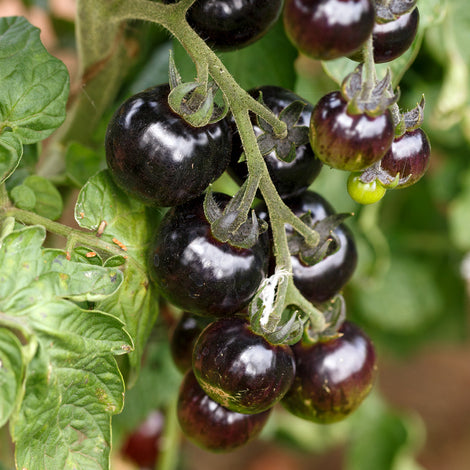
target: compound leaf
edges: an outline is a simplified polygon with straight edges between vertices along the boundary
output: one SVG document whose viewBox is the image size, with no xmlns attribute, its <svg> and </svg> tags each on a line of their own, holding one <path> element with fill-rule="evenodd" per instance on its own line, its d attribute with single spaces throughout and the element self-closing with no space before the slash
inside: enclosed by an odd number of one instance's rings
<svg viewBox="0 0 470 470">
<path fill-rule="evenodd" d="M 20 358 L 16 379 L 8 378 L 7 387 L 0 390 L 0 402 L 12 407 L 12 386 L 21 387 L 25 395 L 17 411 L 9 412 L 13 439 L 16 445 L 17 468 L 39 469 L 108 468 L 110 440 L 110 416 L 121 411 L 123 403 L 124 384 L 113 355 L 124 354 L 132 350 L 132 341 L 120 320 L 110 314 L 96 310 L 84 310 L 75 301 L 99 301 L 115 293 L 122 283 L 123 275 L 117 268 L 89 264 L 69 259 L 62 250 L 42 248 L 46 230 L 38 225 L 10 231 L 0 240 L 0 323 L 20 333 L 29 346 L 28 358 Z M 4 408 L 1 419 L 7 418 L 8 409 Z M 5 356 L 5 346 L 1 346 L 0 357 Z M 0 341 L 6 337 L 0 329 Z"/>
<path fill-rule="evenodd" d="M 109 469 L 110 427 L 111 416 L 122 409 L 124 388 L 120 374 L 114 359 L 110 356 L 95 354 L 85 357 L 72 354 L 68 351 L 56 347 L 50 352 L 40 346 L 38 353 L 30 363 L 23 404 L 17 417 L 12 424 L 12 435 L 16 443 L 17 468 L 34 469 Z"/>
</svg>

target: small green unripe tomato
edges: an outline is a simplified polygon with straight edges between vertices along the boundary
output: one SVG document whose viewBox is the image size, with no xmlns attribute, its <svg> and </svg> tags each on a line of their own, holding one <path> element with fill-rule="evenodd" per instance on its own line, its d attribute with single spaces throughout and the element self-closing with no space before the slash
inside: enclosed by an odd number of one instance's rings
<svg viewBox="0 0 470 470">
<path fill-rule="evenodd" d="M 363 205 L 373 204 L 383 198 L 386 192 L 386 188 L 377 180 L 367 183 L 362 182 L 360 178 L 361 173 L 351 173 L 347 182 L 347 189 L 350 196 L 353 200 Z"/>
</svg>

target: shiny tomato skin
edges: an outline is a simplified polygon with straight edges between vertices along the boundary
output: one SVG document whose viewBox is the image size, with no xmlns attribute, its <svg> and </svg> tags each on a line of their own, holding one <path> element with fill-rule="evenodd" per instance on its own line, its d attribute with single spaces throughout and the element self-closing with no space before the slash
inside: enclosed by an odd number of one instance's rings
<svg viewBox="0 0 470 470">
<path fill-rule="evenodd" d="M 187 12 L 187 19 L 192 28 L 202 37 L 209 46 L 218 51 L 231 51 L 243 48 L 257 41 L 266 34 L 278 19 L 282 10 L 283 0 L 196 0 Z M 175 3 L 176 0 L 164 0 L 164 3 Z"/>
<path fill-rule="evenodd" d="M 270 416 L 271 410 L 256 414 L 243 414 L 231 411 L 223 407 L 206 395 L 199 385 L 192 371 L 188 371 L 184 377 L 179 392 L 177 407 L 177 415 L 180 426 L 185 435 L 198 446 L 213 452 L 224 452 L 231 451 L 245 444 L 256 437 L 261 431 Z"/>
<path fill-rule="evenodd" d="M 227 243 L 222 243 L 212 236 L 209 222 L 205 218 L 203 207 L 203 196 L 187 203 L 170 209 L 162 220 L 150 248 L 149 268 L 151 277 L 164 297 L 178 307 L 189 312 L 202 315 L 220 317 L 232 315 L 242 310 L 249 302 L 256 292 L 265 275 L 267 268 L 269 249 L 266 232 L 262 234 L 255 245 L 250 249 L 237 248 Z M 226 204 L 230 197 L 215 192 L 220 204 Z"/>
<path fill-rule="evenodd" d="M 293 161 L 285 162 L 279 159 L 274 150 L 263 157 L 265 161 L 272 181 L 281 197 L 286 198 L 294 196 L 304 191 L 318 176 L 322 167 L 321 161 L 315 156 L 309 143 L 305 143 L 296 147 L 296 155 Z M 250 95 L 258 99 L 261 93 L 264 104 L 278 117 L 282 110 L 295 101 L 305 102 L 305 106 L 296 125 L 308 127 L 310 122 L 313 106 L 298 95 L 287 89 L 278 86 L 266 85 L 249 90 Z M 228 168 L 228 172 L 237 183 L 242 184 L 248 176 L 248 170 L 246 161 L 239 162 L 243 149 L 239 135 L 233 122 L 234 129 L 231 162 Z M 252 117 L 253 129 L 257 137 L 264 131 L 256 124 L 256 118 Z"/>
<path fill-rule="evenodd" d="M 228 409 L 242 413 L 250 414 L 259 413 L 273 407 L 284 395 L 291 386 L 295 371 L 294 358 L 290 347 L 286 345 L 273 345 L 252 331 L 248 322 L 240 318 L 228 318 L 218 320 L 205 328 L 196 341 L 193 354 L 193 371 L 201 387 L 212 399 Z"/>
<path fill-rule="evenodd" d="M 428 137 L 422 129 L 419 128 L 414 130 L 405 132 L 403 135 L 394 140 L 389 150 L 381 161 L 381 168 L 385 171 L 393 178 L 399 174 L 399 182 L 397 187 L 403 188 L 415 184 L 426 172 L 430 162 L 431 149 Z"/>
<path fill-rule="evenodd" d="M 370 338 L 357 326 L 347 320 L 338 331 L 342 334 L 339 338 L 310 345 L 300 342 L 292 346 L 296 362 L 296 374 L 293 385 L 281 402 L 288 411 L 301 418 L 318 423 L 330 423 L 339 421 L 350 415 L 363 401 L 372 389 L 377 370 L 375 350 Z"/>
<path fill-rule="evenodd" d="M 388 109 L 382 114 L 372 117 L 364 113 L 358 114 L 350 114 L 347 109 L 347 102 L 339 91 L 334 91 L 322 97 L 316 105 L 312 114 L 310 126 L 310 142 L 317 157 L 332 168 L 348 171 L 360 171 L 370 166 L 381 159 L 391 146 L 394 136 L 394 127 L 391 113 Z"/>
<path fill-rule="evenodd" d="M 231 132 L 228 118 L 200 128 L 193 127 L 172 111 L 168 104 L 169 85 L 163 84 L 133 95 L 118 108 L 108 125 L 105 140 L 107 164 L 116 183 L 125 191 L 149 205 L 167 207 L 181 204 L 200 195 L 208 185 L 223 173 L 230 162 L 231 146 Z"/>
<path fill-rule="evenodd" d="M 375 23 L 373 31 L 373 37 L 374 59 L 375 63 L 383 63 L 391 61 L 402 55 L 412 44 L 418 30 L 419 18 L 419 13 L 418 8 L 414 8 L 412 11 L 404 14 L 395 20 L 385 23 Z"/>
<path fill-rule="evenodd" d="M 302 263 L 298 255 L 291 256 L 294 283 L 301 293 L 313 303 L 321 303 L 330 299 L 339 292 L 352 276 L 357 265 L 357 250 L 352 232 L 345 224 L 341 224 L 333 231 L 339 240 L 339 248 L 317 263 L 311 266 Z M 301 195 L 286 202 L 297 217 L 310 212 L 313 224 L 336 212 L 322 196 L 312 191 L 308 191 Z M 292 233 L 292 229 L 288 225 L 287 229 L 288 233 Z"/>
<path fill-rule="evenodd" d="M 370 0 L 286 0 L 283 14 L 285 30 L 292 43 L 304 54 L 312 58 L 320 60 L 329 60 L 349 55 L 361 47 L 368 38 L 372 31 L 375 18 L 374 4 Z"/>
</svg>

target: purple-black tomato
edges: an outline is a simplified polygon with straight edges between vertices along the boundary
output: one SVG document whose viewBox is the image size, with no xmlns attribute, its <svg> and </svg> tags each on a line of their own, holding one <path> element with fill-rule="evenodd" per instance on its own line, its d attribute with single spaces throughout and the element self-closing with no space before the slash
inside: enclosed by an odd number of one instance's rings
<svg viewBox="0 0 470 470">
<path fill-rule="evenodd" d="M 318 158 L 331 167 L 347 171 L 360 171 L 370 166 L 381 159 L 391 146 L 394 136 L 394 127 L 391 113 L 388 109 L 382 114 L 373 117 L 364 113 L 358 114 L 350 114 L 347 109 L 347 102 L 339 91 L 335 91 L 323 96 L 316 105 L 312 114 L 310 126 L 310 141 L 313 149 Z"/>
<path fill-rule="evenodd" d="M 419 11 L 415 7 L 413 10 L 400 16 L 395 20 L 383 23 L 375 23 L 372 34 L 374 61 L 376 63 L 384 63 L 392 61 L 402 55 L 411 45 L 416 36 L 419 22 Z M 363 59 L 362 49 L 349 56 L 350 59 L 361 62 Z"/>
<path fill-rule="evenodd" d="M 283 0 L 196 0 L 187 12 L 187 19 L 192 28 L 202 37 L 209 46 L 220 51 L 231 51 L 245 47 L 255 42 L 265 35 L 278 19 L 282 10 Z M 175 3 L 176 0 L 164 0 L 164 3 Z"/>
<path fill-rule="evenodd" d="M 391 61 L 400 56 L 410 47 L 416 35 L 419 22 L 419 13 L 418 8 L 414 8 L 412 11 L 404 14 L 395 20 L 385 23 L 376 23 L 373 30 L 373 41 L 374 61 L 377 63 L 383 63 Z"/>
<path fill-rule="evenodd" d="M 187 371 L 180 388 L 177 406 L 177 417 L 182 430 L 188 438 L 202 448 L 215 452 L 230 451 L 247 443 L 259 434 L 269 418 L 271 410 L 256 414 L 243 414 L 228 410 L 207 396 L 199 385 L 192 371 Z"/>
<path fill-rule="evenodd" d="M 315 59 L 328 60 L 351 54 L 362 46 L 371 34 L 375 18 L 375 10 L 372 0 L 286 0 L 283 16 L 286 33 L 294 45 L 304 54 Z"/>
<path fill-rule="evenodd" d="M 341 224 L 333 230 L 338 242 L 332 242 L 331 247 L 325 258 L 313 265 L 304 264 L 298 255 L 291 256 L 293 279 L 294 283 L 304 297 L 314 303 L 321 303 L 330 299 L 339 292 L 351 277 L 355 270 L 357 263 L 357 251 L 352 232 L 345 224 Z M 298 197 L 288 200 L 287 204 L 297 217 L 310 212 L 313 224 L 336 212 L 322 196 L 312 191 L 308 191 Z M 286 226 L 287 234 L 292 233 L 292 228 Z"/>
<path fill-rule="evenodd" d="M 203 196 L 171 209 L 164 215 L 151 246 L 149 263 L 150 275 L 163 295 L 176 306 L 191 313 L 215 317 L 229 316 L 242 310 L 249 302 L 256 292 L 266 273 L 267 268 L 269 247 L 266 232 L 262 234 L 255 245 L 248 249 L 235 247 L 227 243 L 223 243 L 212 236 L 210 225 L 206 219 L 203 208 Z M 222 205 L 227 203 L 230 197 L 216 193 L 215 196 Z"/>
<path fill-rule="evenodd" d="M 418 181 L 425 173 L 429 165 L 431 150 L 430 144 L 427 135 L 422 129 L 419 128 L 414 130 L 405 132 L 403 135 L 394 140 L 389 150 L 380 162 L 381 169 L 388 173 L 393 179 L 399 174 L 399 181 L 397 187 L 404 188 L 412 185 Z"/>
<path fill-rule="evenodd" d="M 193 371 L 201 387 L 212 399 L 230 410 L 250 414 L 259 413 L 270 408 L 282 398 L 291 385 L 295 371 L 294 358 L 290 347 L 286 345 L 272 345 L 261 336 L 256 334 L 252 331 L 248 322 L 240 318 L 219 319 L 205 328 L 196 341 L 193 354 Z"/>
<path fill-rule="evenodd" d="M 320 342 L 310 345 L 300 342 L 292 346 L 296 363 L 296 373 L 293 384 L 281 402 L 288 411 L 301 418 L 318 423 L 329 423 L 339 421 L 351 414 L 363 401 L 372 389 L 377 367 L 374 347 L 368 336 L 358 327 L 347 320 L 338 331 L 343 335 L 338 338 L 325 342 Z"/>
<path fill-rule="evenodd" d="M 231 146 L 231 129 L 227 119 L 199 128 L 193 127 L 170 109 L 168 102 L 169 86 L 164 84 L 139 93 L 126 100 L 115 113 L 108 125 L 105 141 L 107 164 L 116 183 L 131 195 L 150 205 L 161 206 L 173 206 L 181 204 L 200 195 L 209 185 L 224 172 L 230 162 Z"/>
</svg>

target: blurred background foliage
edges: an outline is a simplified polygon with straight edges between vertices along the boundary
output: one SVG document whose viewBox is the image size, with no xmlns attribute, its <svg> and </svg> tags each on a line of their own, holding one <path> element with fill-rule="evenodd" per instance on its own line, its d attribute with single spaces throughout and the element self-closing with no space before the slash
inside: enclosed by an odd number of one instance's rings
<svg viewBox="0 0 470 470">
<path fill-rule="evenodd" d="M 361 208 L 349 198 L 346 189 L 347 173 L 325 168 L 311 187 L 329 200 L 338 212 L 355 212 L 348 222 L 355 234 L 359 249 L 359 267 L 345 291 L 349 318 L 361 325 L 373 339 L 378 350 L 381 372 L 376 390 L 355 414 L 342 423 L 324 426 L 304 422 L 279 410 L 273 416 L 258 442 L 232 454 L 220 456 L 208 455 L 185 441 L 176 466 L 182 470 L 229 468 L 298 470 L 302 469 L 343 470 L 462 470 L 470 467 L 470 460 L 450 461 L 446 468 L 430 447 L 434 442 L 427 416 L 423 416 L 406 397 L 415 396 L 410 384 L 419 385 L 423 367 L 416 369 L 414 381 L 400 383 L 402 364 L 416 364 L 415 359 L 434 351 L 429 361 L 436 361 L 434 382 L 427 377 L 422 378 L 422 385 L 435 387 L 439 394 L 423 387 L 421 399 L 449 400 L 458 395 L 450 391 L 455 386 L 470 385 L 470 352 L 468 344 L 468 284 L 470 276 L 470 12 L 467 0 L 418 0 L 421 16 L 420 31 L 411 52 L 391 65 L 401 92 L 399 104 L 403 111 L 413 108 L 424 93 L 426 100 L 424 127 L 432 143 L 432 160 L 430 170 L 417 185 L 401 190 L 390 190 L 382 202 Z M 314 104 L 325 93 L 338 88 L 338 83 L 356 64 L 345 58 L 324 65 L 300 56 L 287 40 L 280 21 L 269 34 L 257 43 L 239 51 L 221 54 L 222 60 L 244 88 L 270 84 L 290 88 Z M 67 184 L 78 186 L 104 165 L 104 132 L 110 116 L 123 99 L 150 86 L 167 81 L 169 49 L 174 51 L 176 62 L 184 78 L 193 78 L 194 68 L 184 50 L 159 26 L 133 22 L 127 26 L 127 35 L 138 51 L 118 95 L 94 134 L 94 144 L 84 150 L 73 145 L 67 155 Z M 127 435 L 154 409 L 167 410 L 175 396 L 181 377 L 172 364 L 168 348 L 168 336 L 174 323 L 173 312 L 164 307 L 150 341 L 139 380 L 127 394 L 125 411 L 114 419 L 115 468 L 134 468 L 120 456 L 119 450 Z M 49 50 L 67 63 L 73 79 L 76 69 L 74 35 L 74 3 L 37 0 L 10 1 L 0 0 L 0 15 L 25 14 L 43 30 Z M 24 179 L 33 173 L 40 149 L 28 148 L 20 169 L 13 177 Z M 0 470 L 12 467 L 4 429 L 0 443 Z M 470 410 L 468 404 L 454 403 L 461 408 L 468 447 L 470 443 Z M 227 176 L 216 183 L 218 189 L 232 194 L 236 187 Z M 173 430 L 163 447 L 181 443 L 178 431 Z M 439 375 L 448 364 L 458 364 L 456 375 Z M 443 350 L 447 361 L 435 360 Z M 402 392 L 394 404 L 395 390 Z"/>
</svg>

